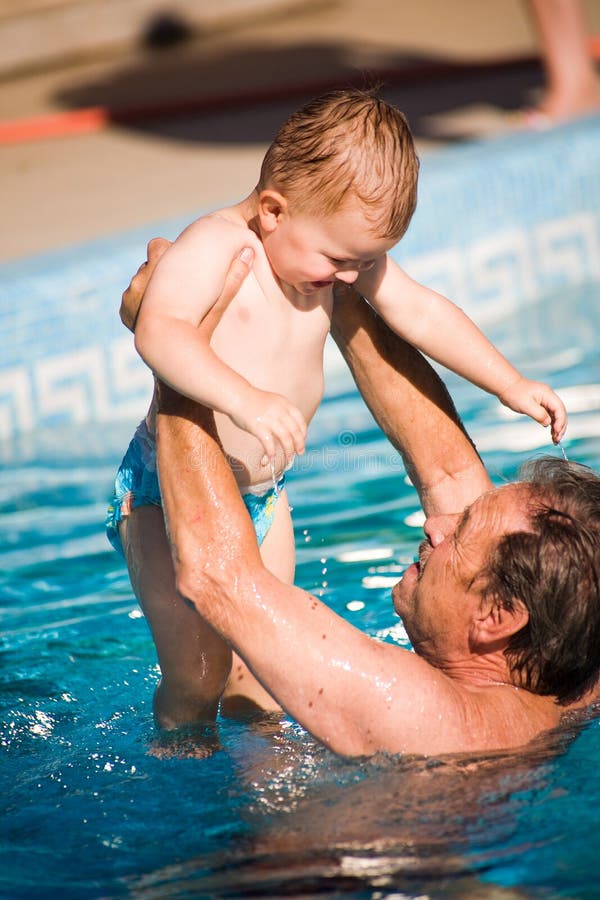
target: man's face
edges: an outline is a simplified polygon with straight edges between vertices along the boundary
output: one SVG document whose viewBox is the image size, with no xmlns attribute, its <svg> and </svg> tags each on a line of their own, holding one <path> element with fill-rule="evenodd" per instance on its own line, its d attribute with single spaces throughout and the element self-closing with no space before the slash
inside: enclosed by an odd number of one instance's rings
<svg viewBox="0 0 600 900">
<path fill-rule="evenodd" d="M 461 515 L 433 517 L 427 520 L 424 527 L 427 538 L 419 547 L 419 562 L 410 566 L 393 590 L 394 608 L 403 620 L 407 633 L 416 652 L 440 668 L 467 658 L 472 651 L 472 638 L 478 618 L 482 613 L 482 591 L 484 584 L 482 575 L 499 540 L 503 535 L 519 530 L 528 530 L 526 511 L 528 488 L 525 484 L 514 484 L 490 491 L 479 498 Z"/>
</svg>

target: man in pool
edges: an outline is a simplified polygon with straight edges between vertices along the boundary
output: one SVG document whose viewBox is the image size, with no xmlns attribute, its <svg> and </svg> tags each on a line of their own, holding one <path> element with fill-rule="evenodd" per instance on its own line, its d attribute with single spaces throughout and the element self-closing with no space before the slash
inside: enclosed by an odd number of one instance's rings
<svg viewBox="0 0 600 900">
<path fill-rule="evenodd" d="M 374 415 L 401 452 L 427 516 L 418 562 L 409 567 L 393 591 L 394 607 L 403 620 L 415 653 L 371 639 L 303 590 L 283 583 L 262 566 L 253 529 L 216 438 L 211 412 L 161 386 L 158 422 L 158 454 L 162 494 L 180 594 L 240 657 L 287 712 L 336 753 L 362 756 L 378 752 L 432 754 L 516 748 L 558 725 L 565 712 L 589 703 L 596 697 L 600 660 L 600 478 L 588 469 L 558 459 L 537 461 L 529 480 L 493 489 L 440 381 L 421 355 L 401 342 L 350 288 L 334 313 L 333 332 Z M 235 293 L 248 266 L 237 259 L 221 299 L 223 305 Z M 149 271 L 141 272 L 128 296 L 130 325 Z"/>
</svg>

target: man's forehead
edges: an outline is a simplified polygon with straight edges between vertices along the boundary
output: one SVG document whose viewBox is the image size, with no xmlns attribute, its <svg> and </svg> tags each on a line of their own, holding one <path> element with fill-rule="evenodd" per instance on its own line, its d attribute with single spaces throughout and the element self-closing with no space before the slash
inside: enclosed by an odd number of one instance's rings
<svg viewBox="0 0 600 900">
<path fill-rule="evenodd" d="M 464 510 L 457 523 L 455 534 L 459 537 L 472 529 L 479 530 L 506 532 L 519 529 L 525 526 L 528 521 L 527 508 L 530 491 L 529 485 L 524 482 L 517 482 L 496 487 L 482 495 Z"/>
</svg>

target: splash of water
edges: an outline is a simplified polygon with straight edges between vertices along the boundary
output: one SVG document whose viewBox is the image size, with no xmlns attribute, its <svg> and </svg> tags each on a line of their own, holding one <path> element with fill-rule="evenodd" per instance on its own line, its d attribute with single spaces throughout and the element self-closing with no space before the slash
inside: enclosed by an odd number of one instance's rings
<svg viewBox="0 0 600 900">
<path fill-rule="evenodd" d="M 278 496 L 280 492 L 276 477 L 275 468 L 275 462 L 273 458 L 271 458 L 270 463 L 271 475 L 273 487 L 276 496 Z"/>
</svg>

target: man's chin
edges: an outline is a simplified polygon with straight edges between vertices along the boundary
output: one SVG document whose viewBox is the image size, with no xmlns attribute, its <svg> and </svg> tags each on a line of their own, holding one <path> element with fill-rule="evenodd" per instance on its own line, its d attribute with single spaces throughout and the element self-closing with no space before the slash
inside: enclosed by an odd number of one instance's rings
<svg viewBox="0 0 600 900">
<path fill-rule="evenodd" d="M 418 571 L 416 565 L 412 564 L 404 573 L 392 590 L 392 596 L 393 606 L 396 614 L 402 618 L 407 610 L 409 605 L 409 601 L 412 596 L 418 575 Z"/>
</svg>

